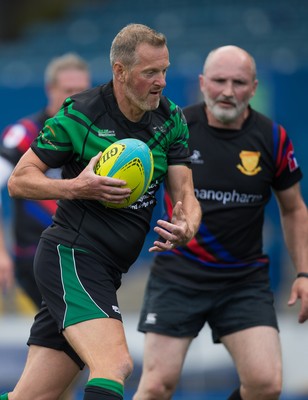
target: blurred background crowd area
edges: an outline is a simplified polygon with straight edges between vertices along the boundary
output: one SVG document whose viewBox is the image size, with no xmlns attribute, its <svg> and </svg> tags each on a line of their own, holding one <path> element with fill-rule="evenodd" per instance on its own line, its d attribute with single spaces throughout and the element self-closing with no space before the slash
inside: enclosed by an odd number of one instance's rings
<svg viewBox="0 0 308 400">
<path fill-rule="evenodd" d="M 76 52 L 88 61 L 94 85 L 106 82 L 112 77 L 109 59 L 110 43 L 121 28 L 131 22 L 144 23 L 167 35 L 171 65 L 168 71 L 165 94 L 178 104 L 184 106 L 200 100 L 198 76 L 202 71 L 204 60 L 210 50 L 223 45 L 232 44 L 242 47 L 256 58 L 259 86 L 252 104 L 257 110 L 264 113 L 283 125 L 293 140 L 297 159 L 304 173 L 302 188 L 304 199 L 308 202 L 308 165 L 307 102 L 306 95 L 308 88 L 308 2 L 304 0 L 215 0 L 134 0 L 0 0 L 0 130 L 17 119 L 44 107 L 46 100 L 44 89 L 44 70 L 50 59 L 68 52 Z M 303 342 L 304 332 L 308 328 L 297 324 L 298 305 L 290 310 L 286 305 L 291 284 L 295 274 L 283 243 L 278 210 L 273 199 L 268 205 L 266 218 L 264 247 L 271 257 L 272 284 L 281 321 L 286 363 L 286 389 L 292 394 L 283 400 L 308 399 L 308 395 L 299 396 L 307 386 L 308 365 L 302 363 L 294 370 L 294 364 L 307 359 L 308 344 Z M 209 333 L 206 329 L 206 339 L 203 333 L 194 344 L 180 388 L 208 389 L 207 396 L 194 397 L 191 391 L 188 397 L 178 395 L 177 399 L 215 399 L 226 398 L 208 394 L 210 390 L 228 390 L 236 384 L 236 375 L 231 362 L 221 345 L 211 349 Z M 24 346 L 34 307 L 17 286 L 13 291 L 0 294 L 0 340 L 6 341 L 0 350 L 11 362 L 12 374 L 7 363 L 0 375 L 6 372 L 14 382 L 19 359 L 25 357 Z M 119 294 L 119 300 L 128 330 L 128 340 L 136 365 L 136 372 L 131 381 L 134 386 L 134 378 L 139 376 L 142 354 L 142 335 L 136 334 L 136 322 L 151 259 L 148 250 L 155 236 L 152 231 L 148 236 L 143 250 L 138 260 L 124 279 Z M 7 225 L 6 238 L 10 246 L 10 203 L 7 193 L 4 193 L 4 221 Z M 162 205 L 161 201 L 156 208 L 153 221 L 161 215 Z M 10 384 L 8 376 L 4 384 Z M 202 352 L 206 342 L 204 358 Z M 12 318 L 19 315 L 19 321 Z"/>
</svg>

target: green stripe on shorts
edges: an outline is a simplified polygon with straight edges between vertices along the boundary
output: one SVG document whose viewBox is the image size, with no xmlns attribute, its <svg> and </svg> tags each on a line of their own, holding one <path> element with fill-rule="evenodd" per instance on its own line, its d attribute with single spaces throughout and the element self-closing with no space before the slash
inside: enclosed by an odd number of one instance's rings
<svg viewBox="0 0 308 400">
<path fill-rule="evenodd" d="M 63 321 L 63 328 L 65 328 L 76 323 L 97 318 L 107 318 L 109 317 L 95 302 L 88 292 L 87 292 L 79 278 L 76 268 L 75 259 L 75 252 L 84 251 L 71 248 L 62 245 L 58 245 L 57 248 L 59 257 L 62 283 L 64 294 L 63 298 L 66 305 L 65 315 Z"/>
</svg>

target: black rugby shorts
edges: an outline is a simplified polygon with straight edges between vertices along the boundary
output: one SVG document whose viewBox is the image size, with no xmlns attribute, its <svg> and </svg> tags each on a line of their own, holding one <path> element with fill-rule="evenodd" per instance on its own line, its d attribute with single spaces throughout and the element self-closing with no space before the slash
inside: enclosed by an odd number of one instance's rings
<svg viewBox="0 0 308 400">
<path fill-rule="evenodd" d="M 138 326 L 138 330 L 142 332 L 152 332 L 174 337 L 196 337 L 207 322 L 212 330 L 213 343 L 220 343 L 220 338 L 247 328 L 259 326 L 271 326 L 278 330 L 278 326 L 274 303 L 273 294 L 269 286 L 266 274 L 264 280 L 245 284 L 235 287 L 222 288 L 215 290 L 203 290 L 187 287 L 171 281 L 163 279 L 151 273 L 148 281 Z"/>
<path fill-rule="evenodd" d="M 82 368 L 83 364 L 75 352 L 67 343 L 61 331 L 71 325 L 84 321 L 99 318 L 114 318 L 122 321 L 116 294 L 121 282 L 121 273 L 106 265 L 105 260 L 84 249 L 67 247 L 41 238 L 34 261 L 34 271 L 36 280 L 44 301 L 41 309 L 35 318 L 28 343 L 65 351 Z"/>
</svg>

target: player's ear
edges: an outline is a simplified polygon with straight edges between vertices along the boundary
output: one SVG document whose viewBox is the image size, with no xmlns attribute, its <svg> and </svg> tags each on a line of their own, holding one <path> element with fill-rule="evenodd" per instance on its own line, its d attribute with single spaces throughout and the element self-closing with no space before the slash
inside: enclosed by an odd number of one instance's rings
<svg viewBox="0 0 308 400">
<path fill-rule="evenodd" d="M 199 87 L 201 92 L 204 93 L 205 87 L 205 78 L 203 74 L 199 74 L 198 79 L 199 77 Z"/>
<path fill-rule="evenodd" d="M 257 88 L 258 84 L 258 80 L 256 78 L 253 83 L 253 89 L 251 93 L 251 98 L 255 95 Z"/>
<path fill-rule="evenodd" d="M 126 71 L 124 66 L 123 64 L 119 62 L 115 62 L 113 66 L 113 74 L 115 79 L 123 83 L 125 80 L 125 75 Z"/>
</svg>

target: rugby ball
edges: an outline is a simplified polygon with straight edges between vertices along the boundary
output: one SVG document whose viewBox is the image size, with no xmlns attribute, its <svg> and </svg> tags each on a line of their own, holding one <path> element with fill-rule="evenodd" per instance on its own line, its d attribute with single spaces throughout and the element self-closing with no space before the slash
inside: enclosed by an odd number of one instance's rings
<svg viewBox="0 0 308 400">
<path fill-rule="evenodd" d="M 152 179 L 154 167 L 154 163 L 152 153 L 147 144 L 140 140 L 131 138 L 119 140 L 112 144 L 104 151 L 95 167 L 94 172 L 102 176 L 106 176 L 119 179 L 126 181 L 126 185 L 122 187 L 129 187 L 132 191 L 131 195 L 126 199 L 124 203 L 118 204 L 103 202 L 104 205 L 111 208 L 125 208 L 136 202 L 147 190 Z"/>
</svg>

